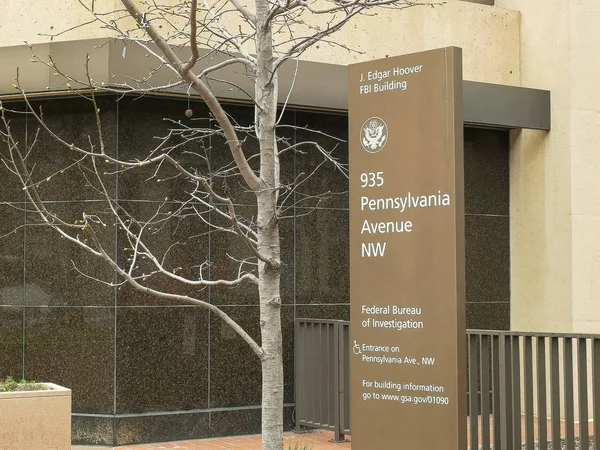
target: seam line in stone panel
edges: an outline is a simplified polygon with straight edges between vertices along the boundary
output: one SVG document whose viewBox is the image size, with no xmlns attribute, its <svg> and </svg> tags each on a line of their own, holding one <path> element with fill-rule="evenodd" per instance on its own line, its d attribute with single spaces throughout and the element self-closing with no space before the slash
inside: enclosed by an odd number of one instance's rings
<svg viewBox="0 0 600 450">
<path fill-rule="evenodd" d="M 53 199 L 42 201 L 46 204 L 51 203 L 80 203 L 84 201 L 88 203 L 103 203 L 105 200 L 98 199 L 76 200 L 65 200 Z M 298 206 L 295 208 L 302 210 L 326 210 L 349 211 L 349 207 L 308 207 Z M 130 198 L 124 198 L 128 202 L 150 203 L 163 204 L 161 203 L 177 205 L 180 203 L 170 200 L 172 201 L 162 202 L 157 200 L 153 200 Z M 252 207 L 256 206 L 255 204 L 239 203 L 232 204 L 236 207 Z M 19 202 L 12 202 L 15 203 L 21 203 Z"/>
<path fill-rule="evenodd" d="M 465 303 L 467 304 L 510 304 L 510 300 L 505 300 L 507 301 L 471 301 Z"/>
<path fill-rule="evenodd" d="M 34 305 L 25 305 L 23 309 L 42 309 L 46 308 L 59 309 L 114 309 L 114 306 L 73 305 L 38 306 Z M 186 308 L 205 309 L 204 307 L 197 305 L 126 305 L 122 306 L 118 306 L 118 309 L 157 308 Z M 326 306 L 349 306 L 351 302 L 340 302 L 338 303 L 308 303 L 286 304 L 280 305 L 284 308 L 299 306 L 313 306 L 317 307 Z M 224 304 L 222 305 L 215 305 L 219 307 L 245 307 L 250 308 L 255 307 L 257 308 L 261 305 L 255 304 Z M 510 300 L 494 300 L 490 301 L 467 301 L 466 304 L 506 303 L 510 303 Z M 0 305 L 1 306 L 11 306 L 9 305 Z"/>
<path fill-rule="evenodd" d="M 113 325 L 114 329 L 113 356 L 113 413 L 116 414 L 117 410 L 117 331 L 118 297 L 118 288 L 117 284 L 118 278 L 116 272 L 113 274 L 115 283 L 114 290 L 114 321 Z M 116 131 L 115 142 L 115 150 L 117 161 L 119 158 L 119 122 L 120 118 L 119 114 L 120 110 L 120 102 L 117 98 L 116 103 L 116 123 L 115 127 Z M 118 261 L 118 226 L 116 220 L 114 233 L 115 239 L 115 261 Z M 119 172 L 117 169 L 115 176 L 115 196 L 117 203 L 119 200 Z M 113 423 L 113 442 L 116 443 L 116 431 Z"/>
<path fill-rule="evenodd" d="M 297 194 L 296 189 L 294 189 L 293 196 L 293 218 L 292 222 L 293 232 L 293 252 L 292 256 L 293 266 L 293 290 L 292 294 L 293 314 L 292 330 L 293 348 L 293 366 L 295 372 L 296 370 L 296 361 L 297 357 L 296 350 L 296 341 L 295 343 L 296 334 L 297 302 L 297 272 L 298 268 L 297 259 L 297 221 L 296 208 Z M 293 137 L 292 144 L 296 146 L 297 140 L 297 131 L 296 127 L 297 123 L 297 112 L 293 110 L 293 122 L 294 126 L 293 131 Z M 293 155 L 293 172 L 294 180 L 296 180 L 297 174 L 297 154 L 294 150 Z M 296 388 L 294 385 L 293 390 L 293 399 L 296 400 Z"/>
<path fill-rule="evenodd" d="M 91 305 L 57 305 L 49 306 L 25 305 L 23 309 L 42 309 L 46 308 L 59 309 L 105 309 L 114 310 L 116 306 L 112 305 L 97 306 Z M 184 308 L 207 309 L 199 305 L 184 305 L 128 305 L 118 306 L 117 309 L 155 308 Z M 284 308 L 292 308 L 295 306 L 349 306 L 350 302 L 341 302 L 339 303 L 308 303 L 286 304 L 280 305 Z M 254 307 L 258 308 L 261 306 L 257 304 L 225 304 L 221 305 L 215 305 L 219 307 L 245 307 L 250 308 Z M 469 303 L 491 303 L 495 302 L 500 303 L 509 303 L 508 299 L 507 301 L 498 301 L 484 302 L 480 301 L 476 302 L 466 302 Z M 0 305 L 1 306 L 11 306 L 9 305 Z"/>
<path fill-rule="evenodd" d="M 63 200 L 53 199 L 43 201 L 44 204 L 50 204 L 55 203 L 59 204 L 80 203 L 84 201 L 87 203 L 102 203 L 103 200 L 94 199 L 82 200 Z M 298 206 L 293 208 L 295 209 L 304 210 L 302 209 L 318 211 L 349 211 L 349 208 L 345 207 L 321 207 L 311 208 Z M 464 216 L 478 216 L 501 217 L 510 217 L 510 214 L 495 214 L 465 213 Z M 155 200 L 135 199 L 127 199 L 128 202 L 151 203 L 163 203 Z M 254 205 L 240 204 L 234 204 L 234 206 L 252 206 Z M 177 204 L 177 202 L 165 202 L 168 204 Z M 13 202 L 17 204 L 22 202 Z"/>
<path fill-rule="evenodd" d="M 27 253 L 26 248 L 27 240 L 27 232 L 26 234 L 27 226 L 27 207 L 28 203 L 27 198 L 27 193 L 23 192 L 24 202 L 25 200 L 25 206 L 23 214 L 24 225 L 23 230 L 23 246 L 22 251 L 23 251 L 22 274 L 22 284 L 23 288 L 22 293 L 22 366 L 22 379 L 26 379 L 25 376 L 26 342 L 26 311 L 25 307 L 27 302 L 26 293 L 26 259 Z M 28 143 L 28 116 L 25 114 L 25 146 L 27 149 Z"/>
<path fill-rule="evenodd" d="M 491 217 L 499 217 L 508 218 L 511 216 L 508 214 L 484 214 L 468 213 L 463 214 L 466 216 L 471 216 L 478 217 L 476 216 Z"/>
<path fill-rule="evenodd" d="M 38 310 L 46 308 L 47 309 L 78 309 L 114 309 L 114 305 L 25 305 L 24 308 L 33 309 L 38 309 Z"/>
<path fill-rule="evenodd" d="M 210 410 L 211 402 L 211 325 L 212 313 L 208 310 L 207 339 L 207 406 Z M 208 255 L 207 255 L 209 263 L 208 272 L 208 277 L 209 281 L 212 281 L 212 233 L 209 226 L 208 235 Z M 209 163 L 208 170 L 209 176 L 212 170 L 212 133 L 208 138 L 208 142 L 210 153 L 207 158 Z M 209 284 L 208 289 L 208 303 L 212 305 L 212 288 Z M 209 420 L 209 431 L 212 427 L 211 416 L 209 412 L 208 422 Z M 208 215 L 208 221 L 211 221 L 212 212 L 209 208 Z M 211 126 L 211 120 L 209 117 L 209 129 Z"/>
<path fill-rule="evenodd" d="M 349 211 L 349 207 L 317 207 L 313 208 L 307 207 L 297 206 L 296 208 L 300 210 L 309 210 L 320 211 L 324 210 L 325 211 L 329 210 L 338 211 Z"/>
<path fill-rule="evenodd" d="M 297 287 L 296 285 L 297 281 L 297 254 L 296 250 L 297 246 L 297 232 L 296 228 L 297 224 L 296 213 L 296 190 L 294 190 L 293 195 L 293 240 L 293 293 L 293 319 L 295 324 L 296 315 Z M 293 121 L 294 125 L 293 132 L 293 145 L 296 145 L 297 141 L 297 131 L 296 127 L 297 123 L 297 112 L 293 111 Z M 294 179 L 296 179 L 297 173 L 296 159 L 297 160 L 296 152 L 293 152 L 293 167 Z"/>
<path fill-rule="evenodd" d="M 123 418 L 148 417 L 154 416 L 177 415 L 224 412 L 235 411 L 260 410 L 262 405 L 247 405 L 249 406 L 229 407 L 221 407 L 201 409 L 182 410 L 172 411 L 155 411 L 143 413 L 139 413 L 107 414 L 81 413 L 72 413 L 72 416 L 81 417 L 106 418 L 114 418 L 118 419 Z M 294 407 L 296 403 L 283 403 L 284 408 Z"/>
<path fill-rule="evenodd" d="M 66 200 L 52 199 L 50 200 L 42 200 L 43 205 L 44 204 L 54 204 L 52 203 L 62 204 L 75 203 L 73 204 L 90 203 L 103 203 L 104 201 L 105 200 L 97 199 L 88 199 Z"/>
</svg>

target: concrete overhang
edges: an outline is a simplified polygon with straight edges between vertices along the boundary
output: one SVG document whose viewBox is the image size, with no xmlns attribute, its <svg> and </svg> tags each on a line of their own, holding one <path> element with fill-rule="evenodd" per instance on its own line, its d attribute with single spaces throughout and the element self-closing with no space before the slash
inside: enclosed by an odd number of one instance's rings
<svg viewBox="0 0 600 450">
<path fill-rule="evenodd" d="M 155 71 L 156 59 L 137 45 L 120 40 L 91 39 L 85 40 L 38 44 L 33 47 L 35 54 L 44 59 L 51 55 L 58 71 L 40 62 L 32 63 L 32 51 L 27 45 L 0 48 L 0 98 L 7 99 L 18 96 L 12 86 L 15 82 L 18 66 L 20 84 L 31 96 L 64 95 L 69 93 L 62 73 L 79 80 L 85 80 L 88 75 L 97 83 L 103 83 L 107 86 L 118 86 L 125 83 L 131 84 L 136 80 L 144 80 L 141 84 L 135 81 L 136 87 L 149 88 L 163 87 L 178 81 L 177 75 L 165 67 Z M 463 112 L 465 125 L 508 129 L 521 128 L 550 130 L 550 91 L 467 81 L 463 82 Z M 298 62 L 289 62 L 282 66 L 279 75 L 279 101 L 296 107 L 343 111 L 347 110 L 347 66 L 302 60 Z M 220 69 L 212 73 L 209 83 L 220 98 L 231 101 L 250 102 L 249 94 L 254 90 L 253 81 L 246 75 L 244 65 L 237 64 Z M 224 55 L 204 53 L 204 57 L 197 66 L 198 71 L 224 61 Z M 188 96 L 188 86 L 170 87 L 159 90 L 168 95 Z M 183 47 L 177 50 L 182 60 L 187 60 L 190 50 Z M 86 55 L 90 55 L 89 70 L 85 69 Z M 84 87 L 70 80 L 70 84 L 73 89 Z"/>
</svg>

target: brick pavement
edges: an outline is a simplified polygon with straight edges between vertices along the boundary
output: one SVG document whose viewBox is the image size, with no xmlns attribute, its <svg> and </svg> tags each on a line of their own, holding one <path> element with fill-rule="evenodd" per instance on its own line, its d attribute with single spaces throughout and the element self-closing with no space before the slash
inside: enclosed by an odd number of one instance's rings
<svg viewBox="0 0 600 450">
<path fill-rule="evenodd" d="M 524 442 L 526 438 L 526 431 L 525 416 L 522 414 L 521 421 L 521 429 L 522 441 Z M 539 435 L 539 428 L 538 419 L 536 416 L 533 421 L 534 440 L 537 440 Z M 481 415 L 478 418 L 478 444 L 481 445 L 482 437 L 482 424 Z M 493 442 L 494 428 L 493 419 L 493 415 L 490 415 L 490 423 L 489 428 L 490 438 L 490 442 Z M 552 435 L 552 429 L 551 427 L 552 423 L 550 419 L 547 419 L 546 435 L 549 439 Z M 566 424 L 562 419 L 560 422 L 560 431 L 561 437 L 566 436 Z M 574 436 L 578 437 L 580 434 L 580 424 L 576 421 L 573 427 Z M 593 422 L 588 422 L 588 436 L 592 435 L 594 431 L 594 426 Z M 467 418 L 467 432 L 468 440 L 470 440 L 470 420 Z"/>
<path fill-rule="evenodd" d="M 261 450 L 261 439 L 260 435 L 253 435 L 251 436 L 241 436 L 199 440 L 180 441 L 165 443 L 146 444 L 142 445 L 116 447 L 115 450 L 163 450 L 167 449 L 188 450 Z M 333 433 L 329 431 L 315 430 L 314 432 L 298 434 L 292 433 L 285 433 L 284 438 L 284 450 L 289 449 L 296 450 L 296 444 L 299 444 L 298 450 L 350 450 L 350 438 L 344 443 L 332 443 Z"/>
<path fill-rule="evenodd" d="M 261 438 L 259 434 L 250 436 L 243 436 L 227 437 L 211 439 L 179 441 L 116 447 L 115 450 L 165 450 L 169 449 L 188 450 L 261 450 Z M 332 443 L 333 433 L 329 431 L 315 430 L 308 433 L 297 434 L 290 432 L 284 434 L 284 450 L 351 450 L 351 438 L 347 436 L 347 441 L 343 443 Z M 561 421 L 561 436 L 565 435 L 565 424 Z M 575 424 L 574 431 L 576 436 L 579 435 L 579 424 Z M 481 444 L 481 418 L 479 418 L 479 440 Z M 525 440 L 525 424 L 523 419 L 521 430 Z M 535 438 L 537 439 L 538 423 L 535 419 Z M 548 436 L 551 436 L 550 421 L 548 421 Z M 593 425 L 589 423 L 589 432 L 593 433 Z M 489 423 L 492 436 L 493 436 L 493 423 Z"/>
</svg>

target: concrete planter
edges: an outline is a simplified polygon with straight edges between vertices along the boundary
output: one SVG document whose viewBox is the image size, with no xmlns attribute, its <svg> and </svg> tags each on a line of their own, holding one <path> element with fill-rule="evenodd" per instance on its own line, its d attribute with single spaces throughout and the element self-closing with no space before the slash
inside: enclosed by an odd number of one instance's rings
<svg viewBox="0 0 600 450">
<path fill-rule="evenodd" d="M 36 449 L 53 450 L 71 450 L 71 390 L 51 383 L 43 383 L 49 389 L 36 391 L 24 391 L 0 392 L 0 447 L 4 450 L 32 450 Z"/>
</svg>

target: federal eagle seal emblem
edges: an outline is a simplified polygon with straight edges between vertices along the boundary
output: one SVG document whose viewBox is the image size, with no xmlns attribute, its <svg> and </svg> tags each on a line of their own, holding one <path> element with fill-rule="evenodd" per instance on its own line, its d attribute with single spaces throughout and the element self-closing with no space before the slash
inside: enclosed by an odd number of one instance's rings
<svg viewBox="0 0 600 450">
<path fill-rule="evenodd" d="M 361 129 L 361 144 L 366 151 L 370 153 L 376 153 L 383 149 L 386 143 L 388 134 L 388 129 L 386 124 L 380 117 L 371 117 L 365 121 Z"/>
</svg>

